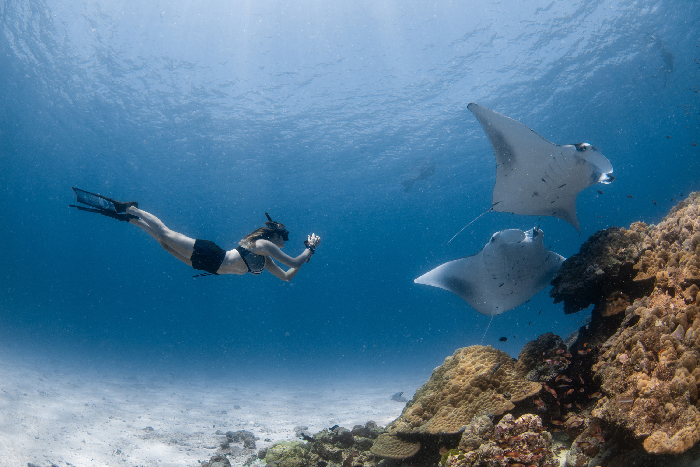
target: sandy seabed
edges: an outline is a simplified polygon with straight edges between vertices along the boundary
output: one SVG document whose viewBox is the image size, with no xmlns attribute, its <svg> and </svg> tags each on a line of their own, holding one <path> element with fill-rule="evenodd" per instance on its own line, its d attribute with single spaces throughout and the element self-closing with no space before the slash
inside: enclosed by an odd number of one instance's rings
<svg viewBox="0 0 700 467">
<path fill-rule="evenodd" d="M 305 426 L 313 433 L 334 425 L 351 428 L 371 420 L 383 426 L 399 416 L 404 404 L 389 399 L 392 394 L 403 390 L 409 399 L 420 384 L 415 381 L 388 378 L 339 381 L 335 379 L 317 380 L 308 379 L 275 381 L 241 380 L 214 381 L 143 374 L 126 376 L 116 372 L 85 371 L 78 367 L 29 359 L 6 358 L 0 353 L 0 466 L 78 466 L 198 466 L 215 454 L 227 431 L 245 430 L 255 434 L 257 450 L 277 441 L 295 439 L 294 427 Z M 245 459 L 231 459 L 233 465 L 242 465 Z"/>
</svg>

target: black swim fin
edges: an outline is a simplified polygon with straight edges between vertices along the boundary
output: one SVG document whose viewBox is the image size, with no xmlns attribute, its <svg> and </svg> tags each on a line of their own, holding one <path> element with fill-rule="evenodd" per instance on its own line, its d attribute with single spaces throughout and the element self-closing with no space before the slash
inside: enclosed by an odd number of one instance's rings
<svg viewBox="0 0 700 467">
<path fill-rule="evenodd" d="M 116 213 L 126 213 L 126 209 L 132 206 L 138 208 L 138 202 L 122 202 L 97 194 L 89 192 L 73 187 L 72 188 L 76 196 L 77 201 L 79 202 L 100 210 L 110 211 Z"/>
<path fill-rule="evenodd" d="M 138 219 L 138 216 L 133 215 L 128 213 L 117 213 L 113 211 L 104 209 L 96 208 L 89 208 L 81 206 L 73 205 L 69 205 L 69 207 L 73 207 L 78 209 L 82 211 L 90 212 L 99 214 L 121 221 L 125 221 L 127 222 L 132 219 Z"/>
</svg>

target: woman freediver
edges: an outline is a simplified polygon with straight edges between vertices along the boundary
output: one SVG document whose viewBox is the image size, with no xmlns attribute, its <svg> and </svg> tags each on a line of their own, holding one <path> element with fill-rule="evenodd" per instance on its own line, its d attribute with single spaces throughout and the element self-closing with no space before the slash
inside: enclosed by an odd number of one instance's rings
<svg viewBox="0 0 700 467">
<path fill-rule="evenodd" d="M 78 202 L 91 207 L 69 205 L 81 210 L 100 214 L 138 226 L 151 236 L 167 251 L 181 261 L 197 270 L 201 270 L 213 275 L 250 273 L 256 275 L 260 274 L 265 270 L 282 280 L 289 281 L 295 276 L 301 266 L 310 260 L 320 242 L 320 237 L 312 233 L 304 242 L 306 250 L 294 259 L 281 251 L 288 239 L 288 232 L 283 224 L 273 221 L 266 212 L 267 220 L 264 227 L 257 229 L 243 238 L 237 248 L 226 251 L 210 240 L 193 239 L 170 229 L 157 217 L 138 208 L 138 202 L 121 202 L 93 193 L 73 188 Z M 290 268 L 286 272 L 271 259 L 276 260 Z"/>
</svg>

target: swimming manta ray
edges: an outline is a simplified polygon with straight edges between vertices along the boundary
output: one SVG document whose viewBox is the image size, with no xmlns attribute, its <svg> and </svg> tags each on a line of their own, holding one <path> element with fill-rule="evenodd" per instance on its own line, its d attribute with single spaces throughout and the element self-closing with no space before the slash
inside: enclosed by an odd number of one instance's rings
<svg viewBox="0 0 700 467">
<path fill-rule="evenodd" d="M 474 103 L 470 103 L 468 107 L 478 119 L 492 144 L 497 164 L 496 182 L 493 190 L 492 207 L 486 211 L 508 212 L 521 215 L 554 216 L 568 222 L 581 232 L 576 213 L 576 197 L 580 191 L 596 183 L 609 183 L 614 181 L 612 164 L 600 151 L 588 143 L 561 145 L 551 143 L 522 123 Z"/>
<path fill-rule="evenodd" d="M 463 299 L 477 311 L 485 315 L 494 316 L 517 307 L 528 300 L 551 282 L 565 258 L 545 248 L 543 242 L 544 235 L 541 229 L 534 228 L 526 232 L 515 229 L 503 230 L 494 234 L 489 241 L 478 254 L 445 263 L 414 280 L 415 283 L 438 287 L 453 293 Z"/>
</svg>

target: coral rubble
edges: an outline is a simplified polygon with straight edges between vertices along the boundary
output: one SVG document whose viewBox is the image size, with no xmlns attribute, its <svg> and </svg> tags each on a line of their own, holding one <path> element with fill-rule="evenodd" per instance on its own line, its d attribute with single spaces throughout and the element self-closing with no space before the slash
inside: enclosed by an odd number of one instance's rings
<svg viewBox="0 0 700 467">
<path fill-rule="evenodd" d="M 281 467 L 303 467 L 327 465 L 335 465 L 345 467 L 354 467 L 376 465 L 376 458 L 370 451 L 373 442 L 384 430 L 371 421 L 362 426 L 358 425 L 351 430 L 337 426 L 322 431 L 312 436 L 305 436 L 306 442 L 300 441 L 290 441 L 277 443 L 265 449 L 259 451 L 258 457 L 265 460 L 266 464 Z"/>
</svg>

